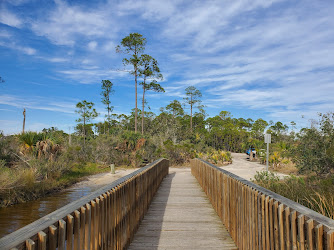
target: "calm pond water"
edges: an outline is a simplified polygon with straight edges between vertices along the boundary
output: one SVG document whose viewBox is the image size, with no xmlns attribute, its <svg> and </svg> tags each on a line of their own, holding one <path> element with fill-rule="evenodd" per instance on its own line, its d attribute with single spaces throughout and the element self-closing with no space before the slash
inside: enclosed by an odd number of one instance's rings
<svg viewBox="0 0 334 250">
<path fill-rule="evenodd" d="M 94 186 L 92 187 L 74 187 L 70 188 L 65 191 L 51 195 L 52 196 L 45 197 L 38 200 L 15 205 L 8 207 L 0 209 L 0 238 L 24 226 L 29 224 L 42 217 L 58 209 L 63 206 L 84 196 L 96 190 L 102 186 Z"/>
</svg>

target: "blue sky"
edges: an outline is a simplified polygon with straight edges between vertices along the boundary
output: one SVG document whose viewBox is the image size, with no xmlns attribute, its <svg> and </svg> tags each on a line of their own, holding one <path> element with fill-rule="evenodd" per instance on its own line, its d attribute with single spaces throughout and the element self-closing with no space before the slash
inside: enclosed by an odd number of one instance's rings
<svg viewBox="0 0 334 250">
<path fill-rule="evenodd" d="M 53 126 L 66 131 L 73 130 L 77 116 L 74 112 L 76 103 L 83 100 L 93 101 L 100 115 L 95 121 L 103 121 L 105 112 L 101 99 L 101 80 L 108 79 L 114 83 L 115 93 L 110 100 L 115 107 L 114 112 L 128 114 L 134 106 L 134 79 L 127 72 L 115 70 L 122 68 L 123 55 L 115 53 L 115 46 L 119 44 L 122 38 L 133 32 L 141 33 L 147 40 L 146 52 L 158 60 L 164 79 L 161 83 L 166 90 L 164 94 L 149 93 L 146 97 L 152 111 L 156 113 L 174 99 L 182 101 L 185 88 L 190 85 L 197 87 L 203 94 L 203 102 L 209 115 L 213 116 L 224 110 L 230 111 L 234 117 L 259 118 L 288 123 L 293 120 L 300 126 L 308 125 L 309 119 L 316 118 L 316 113 L 334 111 L 334 0 L 269 0 L 167 1 L 153 0 L 141 1 L 131 0 L 113 1 L 9 0 L 0 0 L 0 75 L 6 82 L 0 85 L 0 129 L 6 134 L 21 132 L 23 107 L 27 109 L 26 129 L 36 131 Z"/>
</svg>

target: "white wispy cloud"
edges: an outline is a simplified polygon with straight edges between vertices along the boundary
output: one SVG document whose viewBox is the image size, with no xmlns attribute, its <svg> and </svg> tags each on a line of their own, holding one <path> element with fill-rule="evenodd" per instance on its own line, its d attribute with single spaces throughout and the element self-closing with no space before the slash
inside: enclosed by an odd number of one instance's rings
<svg viewBox="0 0 334 250">
<path fill-rule="evenodd" d="M 2 94 L 4 95 L 0 95 L 0 104 L 11 106 L 17 108 L 25 108 L 37 110 L 43 110 L 64 113 L 73 114 L 75 109 L 75 105 L 76 103 L 75 101 L 71 102 L 57 101 L 52 101 L 52 99 L 38 96 L 21 97 L 19 96 L 10 95 Z"/>
<path fill-rule="evenodd" d="M 15 6 L 17 6 L 31 2 L 33 0 L 3 0 L 3 1 Z"/>
<path fill-rule="evenodd" d="M 91 50 L 95 50 L 97 47 L 98 43 L 96 41 L 92 41 L 88 43 L 88 48 Z"/>
<path fill-rule="evenodd" d="M 60 45 L 74 46 L 81 38 L 98 37 L 105 37 L 112 33 L 117 27 L 111 27 L 112 17 L 106 9 L 97 7 L 96 9 L 85 9 L 79 6 L 70 5 L 63 1 L 55 0 L 56 8 L 51 10 L 45 18 L 36 20 L 32 22 L 32 30 L 38 35 L 47 37 L 51 42 Z"/>
<path fill-rule="evenodd" d="M 87 84 L 97 83 L 101 81 L 101 79 L 125 78 L 130 77 L 128 72 L 124 71 L 112 71 L 108 69 L 99 69 L 98 67 L 94 66 L 83 66 L 83 67 L 79 69 L 63 70 L 59 70 L 58 72 L 67 78 L 71 79 L 80 83 Z"/>
<path fill-rule="evenodd" d="M 19 45 L 13 42 L 8 42 L 10 43 L 1 42 L 0 40 L 0 46 L 6 47 L 12 49 L 16 51 L 21 52 L 28 55 L 35 55 L 37 51 L 36 50 L 36 49 L 29 47 Z"/>
<path fill-rule="evenodd" d="M 17 15 L 13 13 L 4 8 L 0 9 L 0 22 L 9 26 L 15 27 L 16 28 L 20 28 L 22 26 L 23 22 L 20 18 L 16 16 Z"/>
<path fill-rule="evenodd" d="M 70 60 L 68 58 L 60 57 L 48 57 L 46 58 L 44 57 L 45 60 L 56 63 L 66 62 Z"/>
<path fill-rule="evenodd" d="M 117 10 L 119 15 L 124 16 L 135 13 L 137 15 L 139 14 L 142 18 L 150 20 L 159 20 L 169 18 L 173 15 L 178 7 L 183 1 L 176 0 L 168 1 L 145 0 L 144 1 L 128 0 L 124 0 L 126 1 L 121 1 L 119 5 L 117 6 Z M 108 1 L 113 4 L 114 4 L 114 1 Z"/>
<path fill-rule="evenodd" d="M 8 31 L 4 29 L 0 29 L 0 38 L 7 39 L 11 38 L 13 36 Z"/>
</svg>

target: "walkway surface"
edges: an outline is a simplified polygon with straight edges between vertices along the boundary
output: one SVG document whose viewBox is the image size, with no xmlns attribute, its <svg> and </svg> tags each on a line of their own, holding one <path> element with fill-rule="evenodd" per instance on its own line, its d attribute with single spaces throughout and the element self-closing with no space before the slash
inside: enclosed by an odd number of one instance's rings
<svg viewBox="0 0 334 250">
<path fill-rule="evenodd" d="M 232 164 L 221 167 L 221 168 L 226 170 L 243 178 L 247 180 L 254 180 L 254 176 L 258 173 L 256 172 L 261 172 L 266 170 L 266 166 L 261 164 L 257 162 L 252 162 L 248 160 L 248 156 L 244 153 L 231 153 L 232 155 Z M 284 177 L 289 175 L 275 172 L 275 174 L 279 177 L 283 179 Z"/>
<path fill-rule="evenodd" d="M 208 199 L 195 178 L 192 176 L 189 168 L 180 169 L 174 168 L 170 168 L 170 173 L 163 181 L 151 204 L 149 209 L 142 222 L 129 248 L 130 250 L 145 249 L 149 250 L 156 249 L 237 249 L 234 243 Z"/>
</svg>

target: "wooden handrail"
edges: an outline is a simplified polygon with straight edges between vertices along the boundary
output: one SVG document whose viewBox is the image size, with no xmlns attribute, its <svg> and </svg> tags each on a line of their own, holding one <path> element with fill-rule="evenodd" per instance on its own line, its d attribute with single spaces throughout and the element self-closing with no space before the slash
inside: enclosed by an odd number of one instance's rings
<svg viewBox="0 0 334 250">
<path fill-rule="evenodd" d="M 326 249 L 334 250 L 334 220 L 324 216 L 295 202 L 220 168 L 200 159 L 195 159 L 191 161 L 191 170 L 210 200 L 217 213 L 228 230 L 239 249 Z"/>
<path fill-rule="evenodd" d="M 16 231 L 0 239 L 0 249 L 66 249 L 105 249 L 122 249 L 129 245 L 139 224 L 147 210 L 149 205 L 163 178 L 168 175 L 169 161 L 165 159 L 160 159 L 152 163 L 99 189 L 94 192 L 75 201 Z"/>
</svg>

